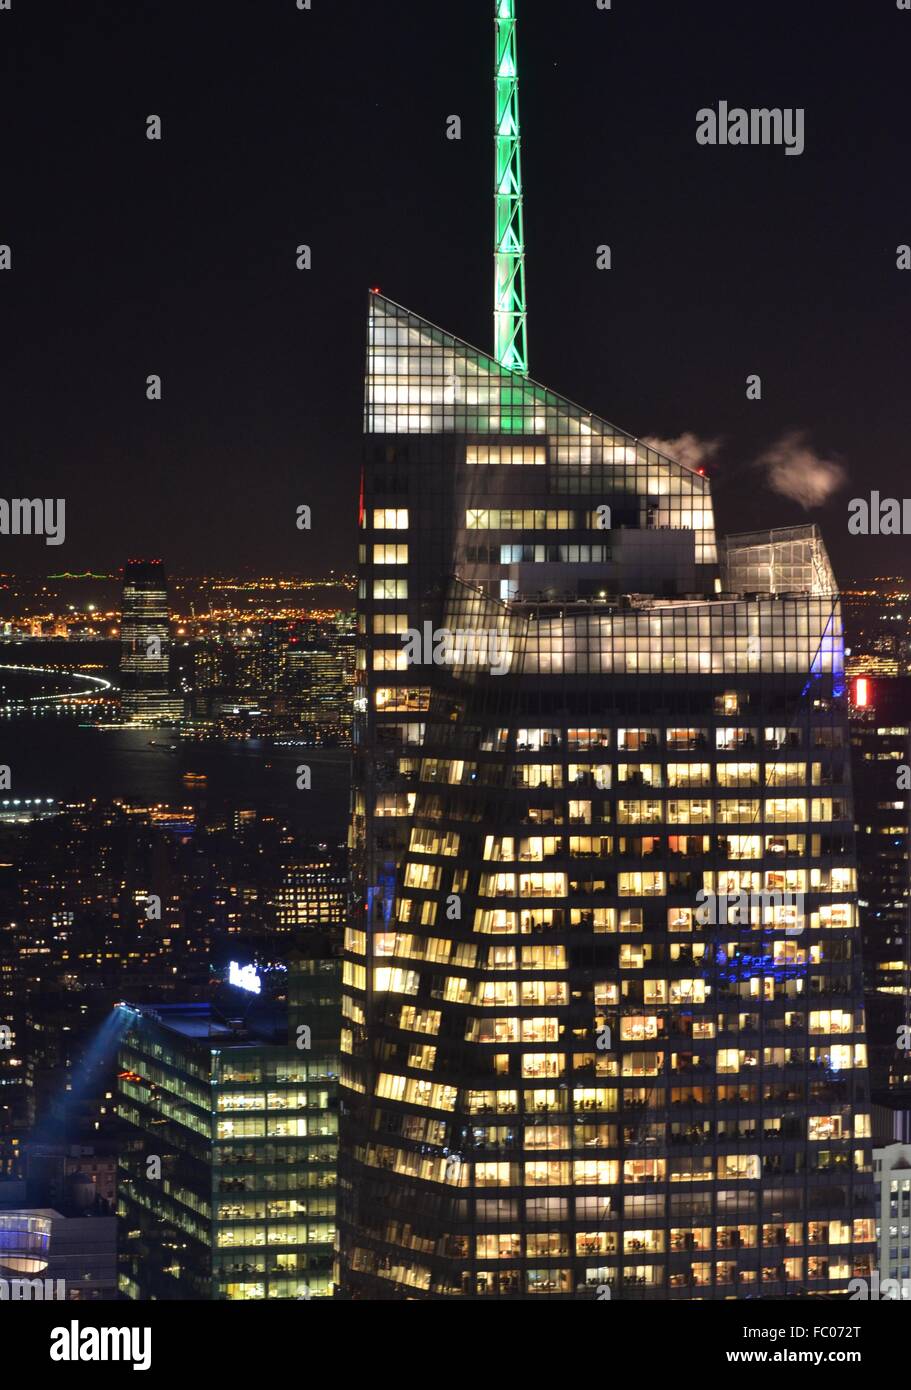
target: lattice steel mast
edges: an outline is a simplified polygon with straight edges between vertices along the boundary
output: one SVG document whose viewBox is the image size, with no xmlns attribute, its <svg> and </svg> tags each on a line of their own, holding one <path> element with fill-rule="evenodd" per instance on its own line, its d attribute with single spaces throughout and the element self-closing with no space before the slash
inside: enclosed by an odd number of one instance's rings
<svg viewBox="0 0 911 1390">
<path fill-rule="evenodd" d="M 518 83 L 515 0 L 495 0 L 496 54 L 496 177 L 495 200 L 496 217 L 495 266 L 495 357 L 502 366 L 527 376 L 528 370 L 525 277 L 525 254 Z"/>
</svg>

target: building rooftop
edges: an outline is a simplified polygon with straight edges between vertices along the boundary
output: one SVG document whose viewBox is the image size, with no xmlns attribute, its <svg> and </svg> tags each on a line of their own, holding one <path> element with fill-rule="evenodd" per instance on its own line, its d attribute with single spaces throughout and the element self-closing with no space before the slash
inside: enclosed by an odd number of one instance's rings
<svg viewBox="0 0 911 1390">
<path fill-rule="evenodd" d="M 167 1031 L 195 1041 L 207 1041 L 224 1046 L 250 1046 L 263 1043 L 285 1042 L 287 1038 L 286 1012 L 283 1006 L 269 1000 L 250 1004 L 233 1001 L 230 1012 L 208 1003 L 194 1004 L 156 1004 L 139 1006 L 124 1002 L 118 1007 L 154 1022 Z"/>
</svg>

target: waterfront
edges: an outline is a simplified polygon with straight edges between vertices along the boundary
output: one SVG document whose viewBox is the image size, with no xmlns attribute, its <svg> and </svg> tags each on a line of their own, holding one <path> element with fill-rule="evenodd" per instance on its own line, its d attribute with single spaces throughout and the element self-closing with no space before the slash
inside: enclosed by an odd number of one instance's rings
<svg viewBox="0 0 911 1390">
<path fill-rule="evenodd" d="M 10 767 L 10 786 L 0 800 L 108 801 L 120 798 L 136 802 L 274 809 L 288 815 L 301 835 L 344 839 L 348 805 L 350 754 L 347 750 L 272 745 L 268 740 L 179 741 L 176 730 L 103 727 L 86 723 L 84 713 L 40 705 L 41 713 L 10 716 L 0 722 L 0 764 Z M 16 699 L 41 697 L 55 691 L 81 688 L 79 675 L 62 679 L 2 671 L 7 697 L 15 685 Z M 297 790 L 299 766 L 311 768 L 311 791 Z"/>
</svg>

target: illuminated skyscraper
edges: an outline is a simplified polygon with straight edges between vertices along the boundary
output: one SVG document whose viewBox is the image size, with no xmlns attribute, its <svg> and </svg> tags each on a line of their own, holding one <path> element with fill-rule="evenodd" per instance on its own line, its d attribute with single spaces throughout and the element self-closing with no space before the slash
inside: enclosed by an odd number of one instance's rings
<svg viewBox="0 0 911 1390">
<path fill-rule="evenodd" d="M 123 589 L 120 668 L 123 712 L 129 722 L 145 724 L 168 723 L 180 718 L 183 712 L 183 701 L 169 692 L 170 628 L 167 582 L 163 564 L 159 561 L 131 561 L 125 567 Z"/>
<path fill-rule="evenodd" d="M 703 1297 L 835 1291 L 868 1265 L 873 1233 L 867 1082 L 840 602 L 819 534 L 811 526 L 729 539 L 718 563 L 708 481 L 375 295 L 371 303 L 361 590 L 362 646 L 352 842 L 359 867 L 360 915 L 347 934 L 343 1282 L 355 1295 L 518 1295 Z M 450 664 L 408 664 L 403 632 L 463 634 Z"/>
<path fill-rule="evenodd" d="M 718 548 L 709 480 L 526 377 L 521 222 L 501 242 L 501 216 L 521 210 L 513 0 L 496 0 L 498 149 L 496 356 L 475 349 L 376 293 L 369 301 L 352 843 L 356 904 L 344 951 L 340 1196 L 341 1287 L 349 1297 L 724 1298 L 838 1292 L 871 1269 L 875 1239 L 868 1090 L 840 599 L 823 543 L 812 526 L 733 537 Z M 503 119 L 514 137 L 501 149 Z"/>
</svg>

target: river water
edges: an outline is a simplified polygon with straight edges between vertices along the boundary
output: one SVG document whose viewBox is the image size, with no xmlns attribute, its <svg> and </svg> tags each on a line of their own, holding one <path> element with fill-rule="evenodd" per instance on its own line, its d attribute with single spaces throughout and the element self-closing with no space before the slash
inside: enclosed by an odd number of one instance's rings
<svg viewBox="0 0 911 1390">
<path fill-rule="evenodd" d="M 14 713 L 0 717 L 0 764 L 10 768 L 10 789 L 0 791 L 0 802 L 33 799 L 109 801 L 115 799 L 183 805 L 273 808 L 290 815 L 300 834 L 320 839 L 343 840 L 347 822 L 350 780 L 350 751 L 272 746 L 266 741 L 178 742 L 175 731 L 84 726 L 85 714 L 56 712 L 52 704 L 38 715 Z M 86 688 L 77 678 L 48 677 L 0 669 L 0 709 L 8 703 L 61 689 Z M 298 790 L 298 768 L 310 767 L 311 790 Z M 206 780 L 184 780 L 187 773 L 202 775 Z"/>
</svg>

